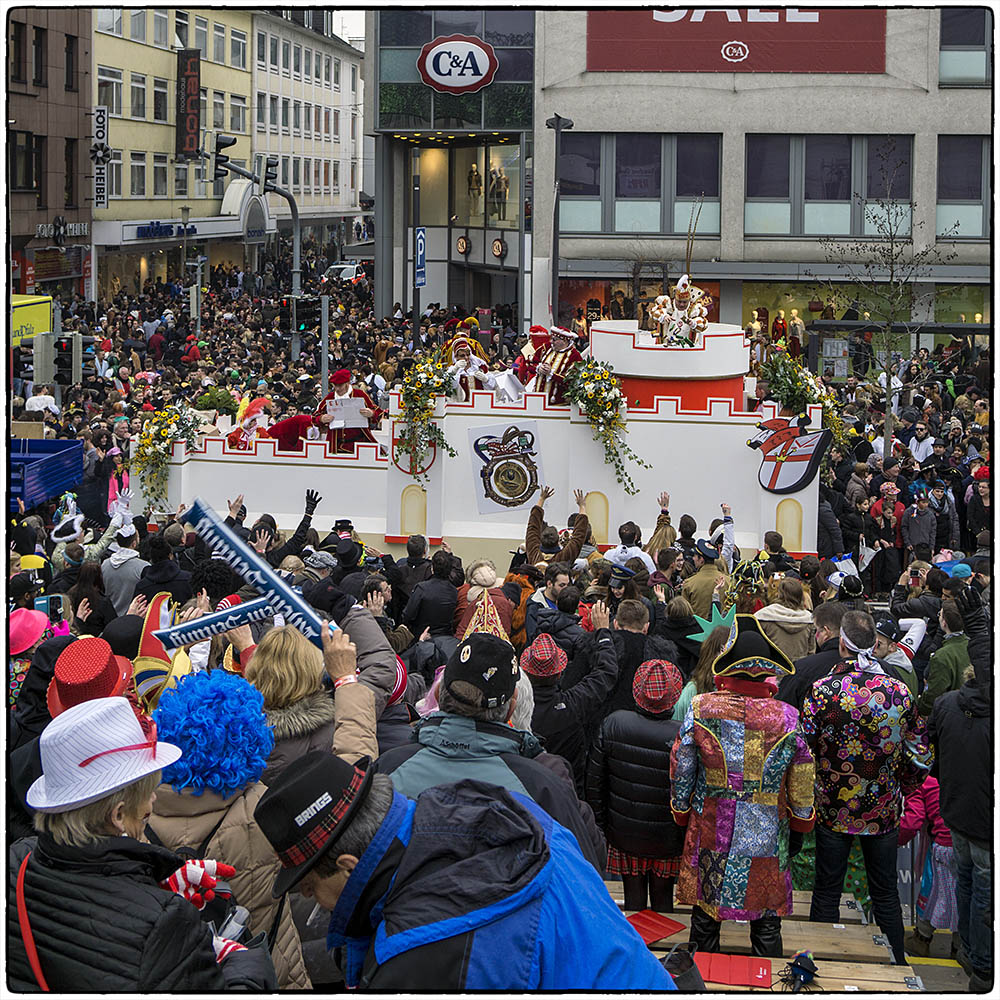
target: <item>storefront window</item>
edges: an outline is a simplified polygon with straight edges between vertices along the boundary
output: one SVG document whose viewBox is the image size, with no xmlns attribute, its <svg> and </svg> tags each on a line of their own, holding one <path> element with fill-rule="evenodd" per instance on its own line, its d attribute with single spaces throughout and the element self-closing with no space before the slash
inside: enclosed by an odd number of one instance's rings
<svg viewBox="0 0 1000 1000">
<path fill-rule="evenodd" d="M 978 322 L 991 323 L 991 302 L 989 286 L 985 285 L 944 286 L 935 300 L 934 318 L 936 322 L 945 323 L 977 322 L 976 315 L 981 316 Z"/>
<path fill-rule="evenodd" d="M 380 11 L 380 46 L 404 46 L 421 45 L 431 40 L 431 13 L 427 11 L 408 9 L 395 9 Z"/>
<path fill-rule="evenodd" d="M 418 129 L 431 126 L 431 90 L 422 84 L 381 83 L 379 87 L 379 122 L 381 128 Z"/>
<path fill-rule="evenodd" d="M 420 150 L 420 203 L 418 224 L 424 226 L 447 226 L 449 217 L 448 204 L 448 170 L 449 150 L 442 148 L 425 148 Z"/>
<path fill-rule="evenodd" d="M 453 172 L 453 201 L 456 218 L 455 225 L 477 227 L 484 225 L 484 214 L 487 185 L 484 166 L 484 149 L 479 146 L 474 147 L 460 147 L 452 150 Z"/>
<path fill-rule="evenodd" d="M 453 34 L 460 34 L 476 36 L 482 36 L 482 13 L 477 11 L 440 9 L 435 11 L 434 28 L 435 37 Z"/>
<path fill-rule="evenodd" d="M 668 292 L 677 277 L 668 275 L 665 286 L 663 273 L 652 273 L 659 270 L 655 265 L 648 265 L 636 280 L 629 278 L 560 279 L 559 288 L 560 315 L 569 319 L 585 319 L 588 325 L 602 319 L 607 320 L 638 319 L 640 329 L 651 329 L 653 324 L 648 315 L 648 309 L 657 297 Z M 718 282 L 698 281 L 698 286 L 711 296 L 713 303 L 709 313 L 709 322 L 719 323 L 719 304 L 720 286 Z"/>
<path fill-rule="evenodd" d="M 482 117 L 482 93 L 470 94 L 435 94 L 434 123 L 436 128 L 479 128 Z"/>
<path fill-rule="evenodd" d="M 505 143 L 488 147 L 488 160 L 489 168 L 486 180 L 486 208 L 487 212 L 486 225 L 509 229 L 517 229 L 519 225 L 519 209 L 521 198 L 520 148 L 512 143 Z"/>
<path fill-rule="evenodd" d="M 528 83 L 495 83 L 484 90 L 484 127 L 517 130 L 530 128 L 532 121 L 532 85 Z"/>
<path fill-rule="evenodd" d="M 485 27 L 484 40 L 496 46 L 534 46 L 534 14 L 533 10 L 499 9 L 487 9 L 485 13 Z"/>
<path fill-rule="evenodd" d="M 498 49 L 496 53 L 499 64 L 495 80 L 500 81 L 522 81 L 531 82 L 533 78 L 533 51 L 529 49 Z"/>
</svg>

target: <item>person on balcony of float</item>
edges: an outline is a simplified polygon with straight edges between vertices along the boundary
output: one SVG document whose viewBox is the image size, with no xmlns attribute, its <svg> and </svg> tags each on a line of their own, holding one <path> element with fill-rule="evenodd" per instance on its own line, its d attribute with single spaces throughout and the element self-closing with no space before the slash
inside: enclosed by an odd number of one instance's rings
<svg viewBox="0 0 1000 1000">
<path fill-rule="evenodd" d="M 489 370 L 489 363 L 485 353 L 478 341 L 470 340 L 467 336 L 458 335 L 444 347 L 443 352 L 446 360 L 451 360 L 447 371 L 455 380 L 452 398 L 461 402 L 467 402 L 471 400 L 474 388 L 492 390 L 496 388 L 496 379 Z"/>
<path fill-rule="evenodd" d="M 573 335 L 566 329 L 554 325 L 550 330 L 550 339 L 548 345 L 543 345 L 536 350 L 527 367 L 527 378 L 534 380 L 530 391 L 545 392 L 547 402 L 556 405 L 565 405 L 565 381 L 573 365 L 583 360 L 582 356 L 576 348 L 571 346 Z"/>
<path fill-rule="evenodd" d="M 345 368 L 334 371 L 330 378 L 333 388 L 321 401 L 317 409 L 320 425 L 327 425 L 337 418 L 327 408 L 327 403 L 337 398 L 352 397 L 362 400 L 361 416 L 369 418 L 370 428 L 329 428 L 327 434 L 327 441 L 334 452 L 353 453 L 355 443 L 361 441 L 374 443 L 375 439 L 371 432 L 370 426 L 377 426 L 384 413 L 360 386 L 351 386 L 351 372 Z"/>
</svg>

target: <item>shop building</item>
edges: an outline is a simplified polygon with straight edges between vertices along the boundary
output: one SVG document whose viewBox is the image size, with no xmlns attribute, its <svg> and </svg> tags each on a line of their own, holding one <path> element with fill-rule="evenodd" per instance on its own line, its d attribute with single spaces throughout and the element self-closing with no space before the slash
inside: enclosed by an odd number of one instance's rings
<svg viewBox="0 0 1000 1000">
<path fill-rule="evenodd" d="M 827 239 L 854 246 L 867 255 L 881 198 L 902 206 L 915 248 L 936 243 L 946 259 L 921 277 L 940 291 L 928 320 L 972 322 L 978 312 L 990 323 L 992 16 L 987 7 L 898 9 L 547 10 L 536 16 L 535 129 L 536 177 L 532 311 L 540 322 L 550 318 L 554 174 L 559 176 L 559 321 L 567 325 L 577 311 L 643 321 L 646 304 L 682 274 L 691 213 L 700 211 L 693 246 L 692 276 L 716 301 L 712 320 L 746 326 L 755 308 L 772 325 L 782 309 L 787 323 L 794 308 L 805 322 L 820 318 L 819 281 L 843 276 L 828 256 Z M 555 164 L 555 136 L 543 123 L 556 113 L 574 122 L 562 135 L 559 163 Z M 843 286 L 836 317 L 855 296 Z M 896 170 L 888 186 L 884 166 Z"/>
<path fill-rule="evenodd" d="M 137 293 L 147 282 L 180 274 L 187 222 L 186 253 L 207 257 L 207 266 L 232 263 L 253 269 L 258 249 L 275 229 L 264 202 L 250 190 L 250 181 L 230 177 L 214 182 L 211 162 L 177 154 L 179 51 L 199 51 L 199 133 L 203 149 L 212 151 L 216 132 L 234 136 L 238 142 L 226 151 L 232 162 L 247 168 L 251 164 L 252 16 L 249 10 L 222 7 L 209 9 L 143 8 L 94 8 L 91 98 L 95 109 L 107 108 L 107 142 L 112 157 L 106 165 L 107 193 L 104 205 L 95 201 L 93 268 L 100 297 L 110 296 L 122 289 Z"/>
<path fill-rule="evenodd" d="M 19 294 L 91 294 L 91 211 L 88 150 L 91 144 L 90 93 L 91 12 L 89 8 L 17 7 L 8 11 L 8 244 L 10 259 L 10 289 Z"/>
<path fill-rule="evenodd" d="M 380 314 L 391 314 L 397 301 L 406 312 L 413 303 L 415 226 L 424 229 L 421 258 L 426 284 L 419 290 L 421 307 L 433 302 L 461 304 L 470 310 L 510 304 L 523 324 L 529 322 L 532 278 L 532 156 L 534 112 L 534 55 L 537 12 L 525 9 L 427 10 L 410 7 L 366 12 L 365 124 L 375 140 L 374 189 L 377 223 L 375 238 L 375 307 Z M 414 195 L 414 180 L 419 178 L 419 197 Z"/>
<path fill-rule="evenodd" d="M 304 241 L 341 249 L 356 219 L 360 218 L 359 196 L 362 183 L 362 120 L 361 83 L 363 54 L 334 33 L 331 10 L 293 8 L 270 13 L 258 10 L 254 15 L 253 34 L 254 154 L 279 157 L 279 184 L 293 193 L 298 205 Z M 289 237 L 292 230 L 290 211 L 284 198 L 268 194 L 268 208 L 282 234 Z"/>
</svg>

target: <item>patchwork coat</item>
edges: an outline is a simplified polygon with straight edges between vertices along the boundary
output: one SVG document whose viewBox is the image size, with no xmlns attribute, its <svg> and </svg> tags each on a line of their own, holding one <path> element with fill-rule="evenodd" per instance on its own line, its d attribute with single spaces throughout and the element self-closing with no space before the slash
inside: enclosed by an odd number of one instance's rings
<svg viewBox="0 0 1000 1000">
<path fill-rule="evenodd" d="M 695 696 L 671 753 L 671 803 L 676 822 L 688 826 L 678 885 L 678 901 L 698 905 L 716 920 L 752 920 L 792 912 L 792 887 L 788 846 L 790 829 L 806 833 L 814 824 L 814 758 L 798 727 L 798 709 L 770 697 L 770 688 L 759 682 L 738 682 L 729 688 Z"/>
</svg>

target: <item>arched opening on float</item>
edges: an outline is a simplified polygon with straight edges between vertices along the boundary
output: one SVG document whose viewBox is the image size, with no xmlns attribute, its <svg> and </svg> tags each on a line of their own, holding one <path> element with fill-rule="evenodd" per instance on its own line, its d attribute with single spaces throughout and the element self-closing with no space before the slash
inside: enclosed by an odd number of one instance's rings
<svg viewBox="0 0 1000 1000">
<path fill-rule="evenodd" d="M 401 535 L 426 534 L 427 499 L 425 490 L 417 484 L 411 484 L 403 489 L 400 499 L 400 531 Z"/>
<path fill-rule="evenodd" d="M 778 503 L 776 510 L 776 529 L 782 536 L 785 549 L 790 552 L 802 552 L 802 544 L 803 509 L 800 503 L 792 498 L 785 498 Z"/>
</svg>

